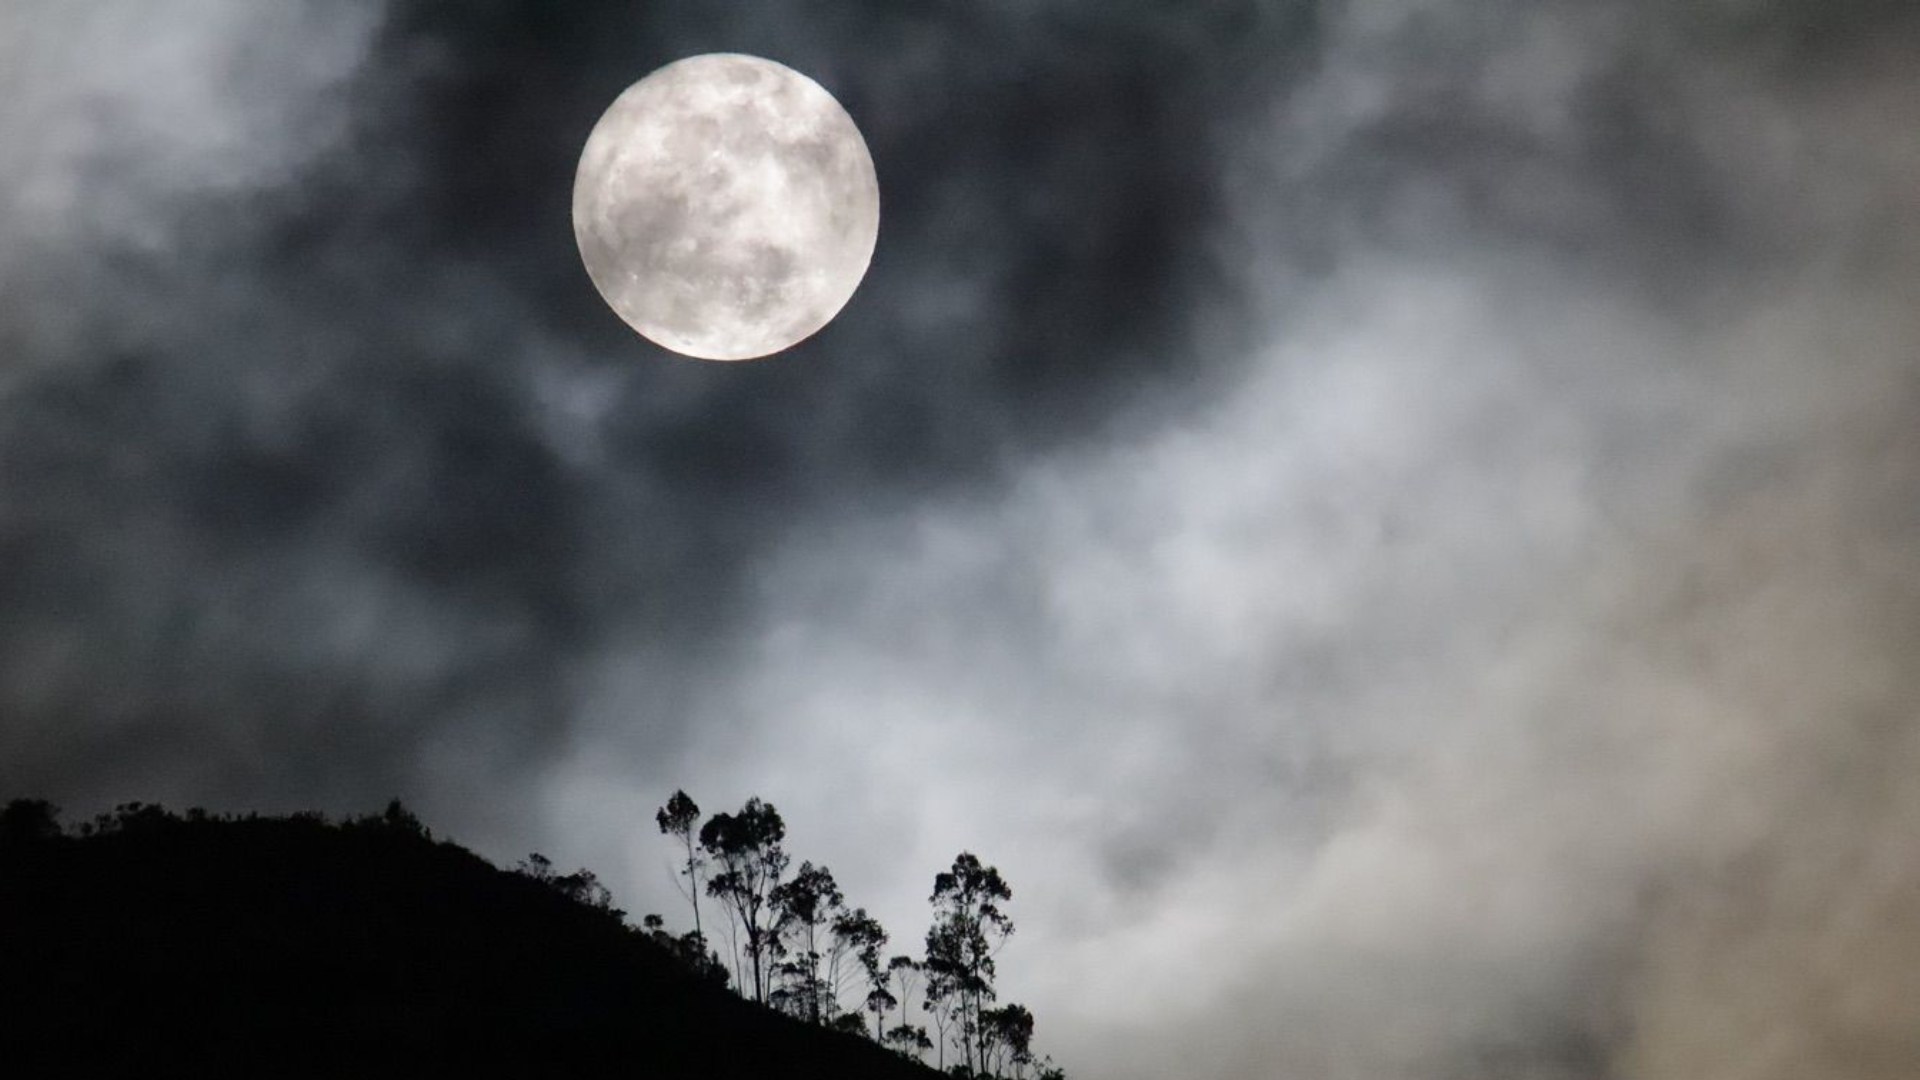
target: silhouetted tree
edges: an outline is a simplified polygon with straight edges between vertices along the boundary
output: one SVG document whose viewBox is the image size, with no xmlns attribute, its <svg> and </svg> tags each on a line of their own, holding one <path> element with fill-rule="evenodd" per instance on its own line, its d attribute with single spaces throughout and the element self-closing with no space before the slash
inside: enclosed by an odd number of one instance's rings
<svg viewBox="0 0 1920 1080">
<path fill-rule="evenodd" d="M 656 913 L 650 913 L 643 917 L 642 928 L 646 936 L 700 977 L 721 986 L 727 985 L 729 981 L 727 966 L 717 953 L 709 949 L 703 935 L 696 930 L 677 936 L 665 930 L 663 917 Z"/>
<path fill-rule="evenodd" d="M 611 892 L 600 882 L 592 871 L 582 868 L 570 874 L 555 874 L 551 859 L 535 851 L 516 864 L 515 872 L 547 886 L 575 903 L 610 914 L 618 919 L 625 914 L 611 906 Z M 383 821 L 380 827 L 390 827 Z M 424 837 L 424 831 L 415 834 Z"/>
<path fill-rule="evenodd" d="M 886 1014 L 898 1004 L 898 1000 L 885 985 L 874 985 L 869 990 L 865 1000 L 866 1009 L 873 1014 L 874 1026 L 872 1037 L 875 1042 L 885 1044 L 885 1027 L 884 1022 Z"/>
<path fill-rule="evenodd" d="M 31 799 L 14 799 L 0 810 L 0 843 L 29 844 L 48 840 L 61 836 L 62 832 L 58 822 L 59 808 L 47 800 Z"/>
<path fill-rule="evenodd" d="M 981 1012 L 982 1044 L 981 1072 L 998 1077 L 1004 1069 L 1013 1068 L 1023 1073 L 1026 1066 L 1032 1064 L 1031 1045 L 1035 1021 L 1030 1011 L 1020 1004 L 1011 1004 Z"/>
<path fill-rule="evenodd" d="M 865 1037 L 864 1020 L 857 1011 L 844 1013 L 833 1020 L 826 1026 L 830 1029 L 854 1036 Z"/>
<path fill-rule="evenodd" d="M 611 906 L 611 892 L 600 882 L 592 871 L 582 868 L 571 874 L 552 877 L 548 883 L 563 895 L 579 904 L 618 916 L 622 914 Z"/>
<path fill-rule="evenodd" d="M 110 813 L 97 815 L 94 819 L 92 829 L 86 832 L 108 835 L 121 833 L 148 834 L 163 829 L 175 820 L 162 806 L 134 801 L 117 805 Z M 323 820 L 317 815 L 310 815 L 315 820 Z"/>
<path fill-rule="evenodd" d="M 857 963 L 864 990 L 862 998 L 865 1009 L 875 1014 L 874 1040 L 882 1041 L 885 1010 L 893 1006 L 894 1001 L 887 989 L 888 976 L 880 958 L 890 937 L 880 923 L 861 907 L 836 920 L 833 930 L 836 943 L 836 958 L 842 954 L 850 954 Z"/>
<path fill-rule="evenodd" d="M 930 902 L 935 906 L 935 923 L 928 933 L 925 963 L 930 986 L 936 978 L 941 982 L 943 995 L 956 996 L 959 1008 L 959 1024 L 966 1052 L 968 1070 L 978 1072 L 985 1049 L 985 1030 L 981 1014 L 985 1002 L 994 1000 L 994 952 L 1015 929 L 1000 907 L 1000 902 L 1012 899 L 1011 890 L 994 867 L 984 865 L 974 854 L 962 852 L 948 871 L 937 874 Z"/>
<path fill-rule="evenodd" d="M 390 800 L 379 819 L 381 825 L 427 839 L 433 838 L 431 832 L 412 811 L 405 807 L 397 797 Z"/>
<path fill-rule="evenodd" d="M 781 976 L 784 997 L 797 1015 L 817 1025 L 832 1018 L 838 1002 L 822 980 L 821 963 L 829 932 L 845 914 L 844 898 L 829 869 L 804 861 L 794 877 L 771 890 L 770 899 L 774 911 L 776 932 L 790 958 L 781 963 L 776 973 Z"/>
<path fill-rule="evenodd" d="M 894 1001 L 899 1010 L 899 1027 L 906 1027 L 906 1012 L 912 996 L 923 975 L 922 964 L 909 956 L 897 955 L 888 960 L 887 971 L 892 986 L 899 988 Z"/>
<path fill-rule="evenodd" d="M 886 1046 L 905 1057 L 918 1061 L 922 1061 L 926 1052 L 934 1047 L 924 1026 L 913 1026 L 902 1023 L 888 1030 L 884 1041 Z"/>
<path fill-rule="evenodd" d="M 833 972 L 830 978 L 836 998 L 845 993 L 851 983 L 859 988 L 856 1000 L 860 1002 L 852 1011 L 860 1013 L 874 984 L 874 973 L 879 963 L 879 957 L 888 939 L 887 931 L 863 908 L 857 908 L 836 919 L 833 929 L 832 964 Z"/>
<path fill-rule="evenodd" d="M 935 1032 L 936 1068 L 945 1071 L 944 1053 L 949 1045 L 959 1045 L 955 1038 L 955 1027 L 961 1000 L 954 981 L 944 970 L 930 967 L 923 960 L 922 965 L 926 977 L 922 1008 L 929 1016 Z"/>
<path fill-rule="evenodd" d="M 700 829 L 700 845 L 722 870 L 707 882 L 708 893 L 722 902 L 745 929 L 753 976 L 753 998 L 764 1005 L 768 996 L 767 962 L 779 947 L 778 936 L 773 930 L 770 907 L 770 894 L 780 883 L 789 860 L 782 846 L 785 826 L 775 807 L 751 797 L 738 814 L 716 814 Z"/>
<path fill-rule="evenodd" d="M 689 880 L 688 894 L 692 905 L 695 932 L 703 934 L 698 899 L 703 883 L 700 872 L 705 861 L 701 856 L 697 841 L 697 830 L 701 808 L 682 790 L 676 790 L 665 805 L 656 812 L 656 822 L 662 834 L 675 838 L 684 849 L 684 861 L 680 870 Z"/>
</svg>

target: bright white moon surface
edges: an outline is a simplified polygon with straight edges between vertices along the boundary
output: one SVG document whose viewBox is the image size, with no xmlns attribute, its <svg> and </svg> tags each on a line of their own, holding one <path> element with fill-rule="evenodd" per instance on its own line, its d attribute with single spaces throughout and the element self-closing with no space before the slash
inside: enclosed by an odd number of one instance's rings
<svg viewBox="0 0 1920 1080">
<path fill-rule="evenodd" d="M 842 310 L 868 270 L 878 234 L 879 192 L 873 161 L 857 126 L 833 96 L 810 78 L 774 61 L 738 54 L 711 54 L 682 59 L 650 74 L 624 91 L 600 118 L 585 144 L 575 178 L 572 213 L 576 239 L 589 277 L 612 309 L 644 337 L 678 353 L 709 360 L 744 360 L 777 353 L 816 333 Z"/>
</svg>

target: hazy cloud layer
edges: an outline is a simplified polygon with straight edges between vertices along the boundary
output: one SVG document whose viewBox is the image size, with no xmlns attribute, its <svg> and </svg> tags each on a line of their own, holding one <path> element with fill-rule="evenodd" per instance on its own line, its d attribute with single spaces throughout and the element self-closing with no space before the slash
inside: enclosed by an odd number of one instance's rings
<svg viewBox="0 0 1920 1080">
<path fill-rule="evenodd" d="M 1005 990 L 1035 1008 L 1044 1044 L 1081 1076 L 1879 1080 L 1919 1071 L 1920 685 L 1920 28 L 1899 3 L 1358 3 L 794 5 L 469 3 L 0 5 L 0 785 L 88 807 L 123 798 L 360 810 L 394 793 L 501 858 L 536 847 L 614 878 L 629 908 L 678 910 L 650 812 L 678 784 L 714 809 L 760 793 L 787 813 L 798 854 L 825 862 L 912 947 L 931 874 L 965 846 L 1001 866 L 1017 890 Z M 762 52 L 821 77 L 868 132 L 882 179 L 883 233 L 872 276 L 839 323 L 780 362 L 721 368 L 668 360 L 621 329 L 584 281 L 565 221 L 574 153 L 604 103 L 654 65 L 711 48 Z"/>
</svg>

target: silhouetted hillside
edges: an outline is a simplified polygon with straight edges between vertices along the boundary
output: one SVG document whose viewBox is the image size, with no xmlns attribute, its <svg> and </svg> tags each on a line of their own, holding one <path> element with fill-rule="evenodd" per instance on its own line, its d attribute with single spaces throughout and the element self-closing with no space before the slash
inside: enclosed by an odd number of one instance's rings
<svg viewBox="0 0 1920 1080">
<path fill-rule="evenodd" d="M 527 876 L 502 870 L 455 844 L 435 840 L 403 811 L 336 825 L 317 818 L 180 818 L 149 807 L 128 810 L 65 834 L 31 804 L 14 803 L 0 821 L 0 1072 L 7 1075 L 207 1074 L 366 1076 L 400 1071 L 429 1074 L 598 1075 L 715 1080 L 754 1077 L 913 1080 L 938 1076 L 865 1040 L 799 1024 L 701 981 L 618 914 Z"/>
</svg>

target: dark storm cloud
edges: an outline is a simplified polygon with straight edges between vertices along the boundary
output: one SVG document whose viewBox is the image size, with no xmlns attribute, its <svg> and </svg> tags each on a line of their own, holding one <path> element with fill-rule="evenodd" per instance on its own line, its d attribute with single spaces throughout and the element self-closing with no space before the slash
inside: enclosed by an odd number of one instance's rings
<svg viewBox="0 0 1920 1080">
<path fill-rule="evenodd" d="M 358 805 L 397 789 L 456 821 L 475 811 L 456 789 L 492 789 L 564 743 L 578 690 L 621 653 L 652 682 L 630 721 L 638 760 L 674 752 L 684 735 L 676 683 L 733 617 L 738 569 L 790 523 L 829 508 L 998 475 L 1010 448 L 1048 445 L 1091 423 L 1140 380 L 1174 380 L 1188 361 L 1158 346 L 1180 324 L 1214 173 L 1202 118 L 1231 104 L 1231 65 L 1299 28 L 1249 5 L 1203 22 L 1057 8 L 811 4 L 768 13 L 708 4 L 297 4 L 265 13 L 219 3 L 24 5 L 10 12 L 7 197 L 6 397 L 0 407 L 6 592 L 2 786 L 88 803 L 138 795 L 232 803 Z M 884 234 L 869 283 L 841 323 L 778 364 L 722 369 L 672 361 L 630 337 L 586 286 L 566 221 L 574 156 L 599 110 L 632 79 L 679 55 L 714 49 L 760 50 L 820 76 L 868 130 L 885 184 Z"/>
</svg>

